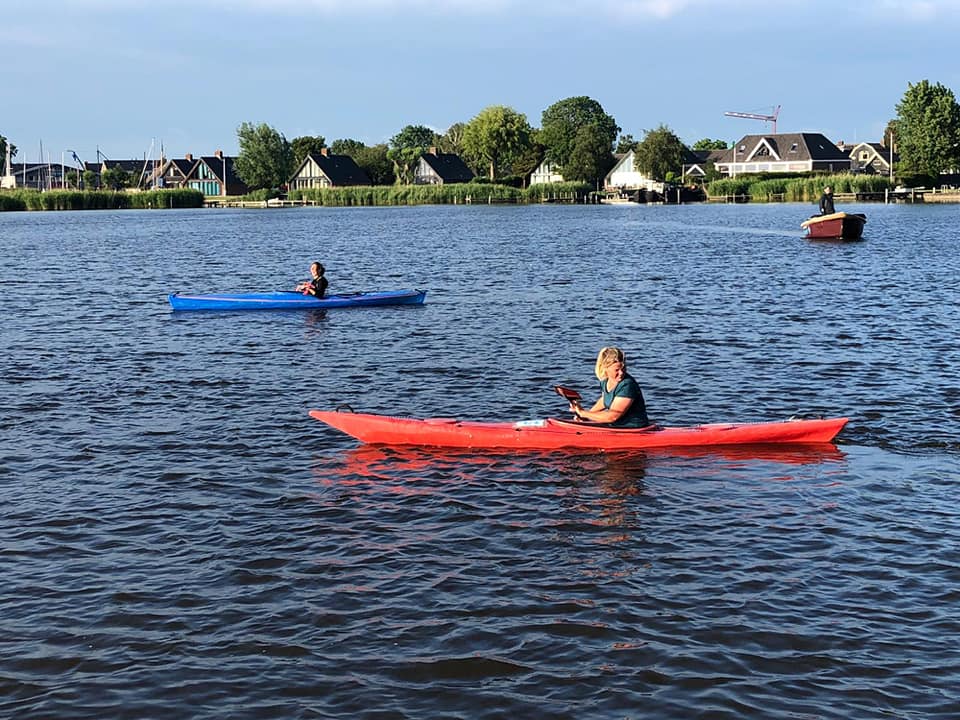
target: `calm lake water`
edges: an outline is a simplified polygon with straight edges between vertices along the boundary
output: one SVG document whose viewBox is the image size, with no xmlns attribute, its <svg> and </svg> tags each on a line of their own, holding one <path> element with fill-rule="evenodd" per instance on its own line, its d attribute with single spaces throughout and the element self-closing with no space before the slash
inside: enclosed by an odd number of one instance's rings
<svg viewBox="0 0 960 720">
<path fill-rule="evenodd" d="M 0 716 L 21 718 L 957 718 L 960 705 L 960 257 L 957 206 L 846 205 L 869 216 L 862 243 L 808 242 L 798 228 L 814 206 L 789 205 L 452 207 L 25 213 L 0 214 L 3 373 L 0 382 Z M 655 420 L 666 424 L 784 419 L 792 415 L 849 415 L 835 451 L 726 451 L 605 454 L 472 452 L 364 447 L 307 417 L 307 409 L 339 406 L 395 414 L 521 420 L 566 412 L 550 385 L 564 383 L 594 394 L 594 354 L 606 343 L 623 346 Z M 170 313 L 167 292 L 283 289 L 304 277 L 312 259 L 325 262 L 333 291 L 419 287 L 429 290 L 426 306 L 320 312 Z"/>
</svg>

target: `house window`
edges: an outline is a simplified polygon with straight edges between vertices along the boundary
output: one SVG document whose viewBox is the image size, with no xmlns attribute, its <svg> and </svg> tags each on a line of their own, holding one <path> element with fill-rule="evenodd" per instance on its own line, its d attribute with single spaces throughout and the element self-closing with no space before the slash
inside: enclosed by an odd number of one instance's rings
<svg viewBox="0 0 960 720">
<path fill-rule="evenodd" d="M 861 161 L 865 161 L 869 159 L 869 153 L 863 150 L 860 154 L 860 159 Z"/>
<path fill-rule="evenodd" d="M 770 149 L 765 146 L 761 146 L 756 153 L 756 156 L 766 156 L 770 155 L 769 150 Z"/>
<path fill-rule="evenodd" d="M 798 151 L 798 144 L 796 143 L 792 143 L 791 148 L 790 146 L 789 152 L 794 152 L 794 153 Z"/>
</svg>

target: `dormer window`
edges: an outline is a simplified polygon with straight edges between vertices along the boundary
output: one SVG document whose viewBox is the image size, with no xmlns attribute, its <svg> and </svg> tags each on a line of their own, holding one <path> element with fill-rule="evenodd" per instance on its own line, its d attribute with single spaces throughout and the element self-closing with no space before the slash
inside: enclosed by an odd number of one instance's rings
<svg viewBox="0 0 960 720">
<path fill-rule="evenodd" d="M 798 150 L 798 144 L 796 143 L 792 143 L 791 148 L 790 146 L 789 152 L 797 152 Z"/>
</svg>

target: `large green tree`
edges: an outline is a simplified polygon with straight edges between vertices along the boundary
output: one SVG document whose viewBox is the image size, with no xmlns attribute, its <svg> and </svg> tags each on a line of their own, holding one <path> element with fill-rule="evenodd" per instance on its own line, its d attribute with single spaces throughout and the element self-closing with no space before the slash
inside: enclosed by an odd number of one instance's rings
<svg viewBox="0 0 960 720">
<path fill-rule="evenodd" d="M 463 148 L 468 155 L 487 167 L 491 182 L 495 179 L 498 171 L 503 171 L 513 159 L 521 156 L 530 145 L 532 130 L 525 115 L 505 106 L 489 106 L 468 122 L 463 133 Z"/>
<path fill-rule="evenodd" d="M 542 115 L 539 139 L 546 149 L 545 159 L 558 165 L 564 178 L 569 179 L 582 174 L 583 167 L 568 167 L 576 144 L 581 146 L 577 156 L 582 156 L 583 144 L 588 142 L 597 154 L 590 163 L 599 167 L 608 161 L 604 156 L 610 154 L 620 130 L 613 117 L 605 112 L 599 102 L 586 96 L 576 96 L 559 101 L 546 109 Z M 595 136 L 588 141 L 582 132 L 583 128 L 590 128 L 590 134 Z"/>
<path fill-rule="evenodd" d="M 388 157 L 388 146 L 384 142 L 376 145 L 365 147 L 352 155 L 353 159 L 367 174 L 374 185 L 390 185 L 396 182 L 394 164 Z"/>
<path fill-rule="evenodd" d="M 686 147 L 676 134 L 666 126 L 662 124 L 658 128 L 647 132 L 645 136 L 636 149 L 634 163 L 636 169 L 648 177 L 656 181 L 661 182 L 667 179 L 669 173 L 682 173 L 682 167 L 686 151 Z"/>
<path fill-rule="evenodd" d="M 421 125 L 407 125 L 399 133 L 391 138 L 387 155 L 394 164 L 394 171 L 398 183 L 412 184 L 414 166 L 422 155 L 431 147 L 438 145 L 439 138 L 433 130 Z"/>
<path fill-rule="evenodd" d="M 924 80 L 916 84 L 909 84 L 901 101 L 897 106 L 896 130 L 897 146 L 900 158 L 898 173 L 905 176 L 920 174 L 934 180 L 942 171 L 960 166 L 960 108 L 952 91 L 942 85 Z"/>
<path fill-rule="evenodd" d="M 288 181 L 294 170 L 293 152 L 290 144 L 283 135 L 265 123 L 257 125 L 245 122 L 239 126 L 237 132 L 240 151 L 234 163 L 234 169 L 236 173 L 250 189 L 277 188 Z"/>
<path fill-rule="evenodd" d="M 293 154 L 293 165 L 294 169 L 298 168 L 301 163 L 306 157 L 309 154 L 319 155 L 323 149 L 327 147 L 324 136 L 302 136 L 293 139 L 290 144 Z"/>
<path fill-rule="evenodd" d="M 602 179 L 614 164 L 615 160 L 610 150 L 611 144 L 607 134 L 603 129 L 594 124 L 590 124 L 581 128 L 574 139 L 568 159 L 561 172 L 565 181 L 580 181 L 590 183 L 599 186 Z"/>
</svg>

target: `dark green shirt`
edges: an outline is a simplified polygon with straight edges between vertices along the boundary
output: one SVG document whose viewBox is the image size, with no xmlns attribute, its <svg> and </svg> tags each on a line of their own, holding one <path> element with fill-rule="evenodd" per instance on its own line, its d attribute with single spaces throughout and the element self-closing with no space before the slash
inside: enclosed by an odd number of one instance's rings
<svg viewBox="0 0 960 720">
<path fill-rule="evenodd" d="M 610 409 L 615 398 L 620 397 L 631 398 L 632 402 L 624 414 L 616 421 L 610 424 L 615 427 L 645 427 L 651 424 L 648 418 L 644 399 L 640 387 L 632 376 L 626 374 L 611 392 L 606 389 L 606 380 L 600 380 L 604 409 Z"/>
</svg>

